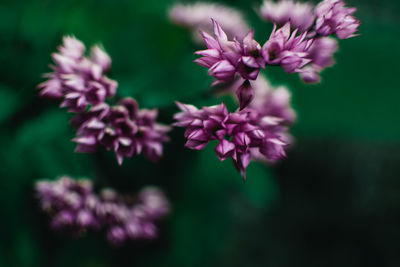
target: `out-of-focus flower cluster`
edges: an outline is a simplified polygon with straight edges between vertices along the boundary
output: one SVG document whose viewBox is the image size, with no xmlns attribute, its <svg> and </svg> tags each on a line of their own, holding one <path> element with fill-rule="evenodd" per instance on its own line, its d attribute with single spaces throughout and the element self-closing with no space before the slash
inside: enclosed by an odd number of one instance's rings
<svg viewBox="0 0 400 267">
<path fill-rule="evenodd" d="M 59 52 L 52 55 L 55 65 L 51 66 L 54 72 L 44 75 L 49 79 L 38 86 L 43 97 L 49 97 L 61 100 L 61 107 L 67 107 L 69 112 L 78 113 L 72 120 L 72 125 L 78 129 L 77 136 L 73 139 L 77 144 L 76 152 L 94 152 L 98 146 L 103 146 L 108 150 L 114 150 L 119 164 L 122 164 L 123 158 L 139 154 L 143 151 L 146 157 L 153 161 L 157 161 L 162 155 L 163 149 L 162 143 L 168 141 L 167 132 L 171 129 L 156 122 L 157 110 L 139 109 L 136 101 L 130 98 L 123 99 L 116 106 L 105 103 L 106 98 L 112 97 L 116 93 L 117 83 L 104 75 L 111 67 L 111 60 L 107 53 L 98 46 L 92 46 L 89 58 L 84 56 L 85 45 L 74 37 L 67 36 L 63 38 L 63 45 L 59 46 Z"/>
<path fill-rule="evenodd" d="M 240 12 L 238 10 L 219 4 L 198 2 L 194 4 L 177 4 L 171 7 L 168 13 L 169 19 L 174 23 L 190 30 L 195 41 L 201 44 L 203 41 L 199 32 L 200 31 L 210 32 L 214 29 L 210 23 L 210 18 L 220 22 L 222 27 L 224 28 L 229 38 L 238 37 L 236 38 L 242 39 L 249 32 L 250 28 Z"/>
<path fill-rule="evenodd" d="M 40 200 L 41 208 L 51 216 L 51 227 L 55 230 L 62 230 L 72 234 L 79 234 L 87 230 L 92 229 L 96 230 L 105 229 L 107 233 L 107 238 L 112 244 L 119 245 L 129 240 L 144 239 L 152 239 L 157 237 L 157 228 L 155 223 L 167 215 L 170 209 L 168 201 L 162 191 L 154 187 L 147 187 L 141 190 L 136 198 L 121 196 L 111 189 L 104 189 L 98 194 L 93 192 L 91 181 L 86 179 L 80 180 L 71 179 L 70 177 L 65 176 L 53 181 L 47 181 L 45 180 L 37 182 L 35 187 L 37 196 Z"/>
<path fill-rule="evenodd" d="M 360 23 L 352 14 L 356 12 L 356 8 L 351 8 L 345 7 L 345 3 L 340 0 L 324 0 L 318 4 L 315 10 L 316 21 L 315 30 L 319 35 L 324 36 L 328 36 L 334 34 L 340 39 L 346 39 L 352 37 L 354 37 Z"/>
<path fill-rule="evenodd" d="M 264 20 L 272 22 L 275 24 L 282 26 L 290 21 L 292 26 L 300 31 L 307 31 L 311 27 L 314 22 L 315 18 L 313 10 L 314 8 L 311 3 L 297 2 L 290 0 L 281 0 L 277 2 L 269 0 L 265 0 L 258 10 L 260 15 Z"/>
<path fill-rule="evenodd" d="M 264 0 L 264 1 L 259 10 L 259 15 L 265 20 L 281 26 L 289 22 L 293 28 L 297 29 L 300 31 L 307 31 L 311 33 L 316 32 L 318 35 L 323 36 L 335 35 L 340 39 L 346 39 L 354 36 L 360 23 L 353 15 L 357 8 L 348 8 L 342 0 L 323 0 L 315 7 L 309 3 L 296 2 L 292 0 L 280 0 L 276 2 L 272 0 Z"/>
<path fill-rule="evenodd" d="M 338 50 L 338 42 L 331 36 L 346 39 L 354 36 L 360 23 L 353 15 L 356 9 L 346 7 L 342 0 L 324 0 L 315 7 L 309 3 L 301 3 L 290 0 L 281 0 L 277 2 L 265 0 L 258 12 L 263 19 L 274 23 L 274 27 L 269 38 L 262 46 L 256 41 L 252 30 L 245 35 L 241 32 L 236 34 L 228 25 L 225 33 L 225 25 L 244 24 L 242 18 L 236 20 L 237 16 L 217 16 L 216 12 L 201 13 L 205 10 L 212 10 L 214 5 L 205 3 L 192 5 L 177 5 L 170 10 L 169 16 L 172 21 L 190 28 L 191 32 L 200 31 L 207 49 L 194 52 L 201 57 L 196 59 L 196 63 L 207 68 L 209 75 L 215 78 L 214 86 L 218 86 L 218 92 L 228 92 L 237 97 L 239 109 L 229 114 L 224 104 L 198 109 L 192 105 L 177 103 L 182 112 L 175 115 L 175 126 L 185 127 L 186 148 L 200 150 L 211 140 L 219 141 L 215 151 L 221 161 L 230 157 L 244 178 L 245 170 L 251 159 L 259 159 L 270 162 L 285 156 L 284 147 L 292 141 L 287 128 L 295 121 L 295 115 L 289 104 L 290 95 L 285 88 L 272 88 L 259 70 L 274 66 L 281 66 L 286 73 L 298 73 L 305 83 L 320 82 L 320 71 L 334 64 L 333 54 Z M 204 26 L 211 16 L 213 35 L 209 34 L 211 28 Z M 219 14 L 228 14 L 231 8 L 220 5 L 219 10 L 227 10 Z M 192 19 L 191 14 L 195 14 Z"/>
</svg>

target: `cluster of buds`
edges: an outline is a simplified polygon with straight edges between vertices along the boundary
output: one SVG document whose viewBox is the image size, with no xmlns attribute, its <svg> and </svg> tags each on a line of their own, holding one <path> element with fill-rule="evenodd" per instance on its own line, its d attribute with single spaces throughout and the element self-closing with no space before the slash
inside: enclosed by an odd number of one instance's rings
<svg viewBox="0 0 400 267">
<path fill-rule="evenodd" d="M 162 155 L 162 143 L 168 141 L 167 132 L 171 129 L 156 122 L 157 110 L 138 109 L 137 102 L 129 98 L 124 99 L 116 105 L 110 106 L 105 102 L 106 98 L 112 97 L 116 93 L 117 83 L 104 75 L 111 68 L 111 60 L 107 53 L 98 46 L 92 46 L 89 58 L 84 56 L 85 47 L 82 42 L 73 37 L 67 36 L 63 38 L 63 45 L 59 46 L 59 52 L 52 55 L 55 64 L 52 68 L 54 72 L 44 75 L 49 79 L 38 86 L 42 96 L 62 100 L 61 107 L 67 107 L 69 112 L 77 113 L 72 120 L 72 125 L 78 129 L 77 136 L 73 139 L 77 144 L 76 152 L 93 152 L 99 146 L 103 146 L 108 150 L 114 151 L 119 164 L 122 164 L 123 158 L 139 154 L 143 151 L 146 157 L 153 161 L 158 160 Z"/>
<path fill-rule="evenodd" d="M 92 184 L 88 179 L 78 180 L 65 176 L 53 181 L 41 181 L 37 182 L 35 187 L 37 196 L 40 200 L 41 208 L 51 216 L 51 227 L 55 230 L 62 230 L 72 234 L 80 234 L 90 229 L 97 230 L 106 229 L 108 239 L 112 244 L 119 245 L 129 240 L 144 239 L 154 239 L 157 235 L 157 229 L 155 223 L 161 219 L 169 213 L 169 202 L 161 191 L 154 187 L 148 187 L 141 190 L 136 198 L 132 198 L 120 196 L 113 189 L 103 189 L 99 194 L 93 193 Z"/>
<path fill-rule="evenodd" d="M 195 59 L 196 63 L 207 68 L 209 75 L 216 79 L 212 86 L 218 85 L 219 91 L 228 92 L 236 96 L 239 107 L 235 112 L 229 113 L 224 104 L 198 109 L 192 105 L 177 103 L 182 112 L 175 114 L 176 126 L 185 127 L 186 148 L 201 150 L 211 140 L 218 140 L 215 151 L 220 161 L 230 157 L 244 179 L 247 165 L 254 159 L 273 162 L 285 155 L 284 147 L 292 141 L 287 128 L 295 121 L 295 115 L 289 104 L 290 95 L 284 87 L 273 88 L 260 73 L 261 69 L 271 66 L 280 66 L 287 73 L 298 73 L 305 83 L 320 82 L 320 72 L 325 68 L 334 64 L 333 54 L 337 51 L 337 41 L 332 36 L 342 39 L 353 37 L 360 23 L 352 16 L 356 8 L 347 8 L 341 0 L 324 0 L 315 7 L 308 3 L 298 3 L 291 0 L 281 0 L 277 2 L 265 0 L 259 11 L 261 18 L 274 23 L 273 31 L 262 47 L 254 38 L 254 32 L 250 30 L 246 36 L 241 32 L 236 33 L 227 27 L 226 33 L 223 26 L 235 24 L 235 16 L 213 16 L 213 12 L 199 16 L 202 10 L 212 10 L 212 4 L 178 5 L 171 9 L 169 14 L 172 21 L 190 28 L 192 32 L 199 31 L 207 49 L 194 52 L 201 58 Z M 210 28 L 203 25 L 211 18 L 214 35 L 209 34 Z M 248 26 L 241 20 L 237 24 Z M 191 20 L 191 14 L 195 14 L 195 19 Z M 232 10 L 228 6 L 225 10 Z"/>
</svg>

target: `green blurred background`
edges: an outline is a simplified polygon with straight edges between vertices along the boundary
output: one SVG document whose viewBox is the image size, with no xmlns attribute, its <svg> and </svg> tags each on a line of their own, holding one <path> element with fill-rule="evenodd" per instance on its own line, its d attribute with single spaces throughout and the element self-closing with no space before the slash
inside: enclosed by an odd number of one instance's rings
<svg viewBox="0 0 400 267">
<path fill-rule="evenodd" d="M 286 84 L 293 93 L 292 102 L 298 114 L 298 123 L 291 129 L 297 143 L 288 152 L 288 158 L 272 168 L 253 162 L 248 169 L 245 184 L 229 160 L 221 164 L 214 154 L 212 145 L 200 152 L 185 150 L 182 129 L 176 129 L 171 133 L 172 141 L 166 145 L 164 158 L 156 166 L 141 157 L 126 160 L 119 168 L 112 153 L 101 152 L 94 155 L 74 154 L 73 131 L 68 125 L 69 115 L 52 101 L 39 99 L 35 86 L 42 81 L 41 74 L 49 71 L 50 56 L 65 34 L 73 34 L 88 45 L 102 43 L 113 59 L 112 77 L 119 81 L 119 94 L 136 98 L 143 108 L 160 107 L 162 121 L 168 123 L 176 110 L 172 101 L 190 99 L 207 89 L 211 81 L 203 68 L 192 63 L 197 46 L 191 42 L 190 34 L 168 22 L 165 10 L 175 2 L 171 0 L 56 0 L 0 0 L 0 215 L 0 266 L 269 266 L 273 267 L 316 266 L 400 266 L 400 125 L 399 120 L 400 4 L 399 0 L 348 0 L 349 4 L 358 8 L 357 16 L 362 20 L 361 37 L 340 41 L 340 50 L 336 55 L 337 65 L 323 72 L 323 82 L 318 85 L 303 85 L 296 75 L 288 75 L 275 68 L 267 69 L 266 74 L 275 85 Z M 111 186 L 125 193 L 134 193 L 147 184 L 160 185 L 173 203 L 173 212 L 160 226 L 160 238 L 153 242 L 136 242 L 117 249 L 109 246 L 103 234 L 90 232 L 80 238 L 72 238 L 49 230 L 47 217 L 40 212 L 33 194 L 33 183 L 41 178 L 53 178 L 62 174 L 92 178 L 98 186 Z M 260 1 L 234 0 L 223 2 L 242 10 L 256 32 L 257 39 L 264 42 L 272 27 L 262 22 L 252 10 Z M 219 103 L 220 99 L 192 101 L 197 105 Z"/>
</svg>

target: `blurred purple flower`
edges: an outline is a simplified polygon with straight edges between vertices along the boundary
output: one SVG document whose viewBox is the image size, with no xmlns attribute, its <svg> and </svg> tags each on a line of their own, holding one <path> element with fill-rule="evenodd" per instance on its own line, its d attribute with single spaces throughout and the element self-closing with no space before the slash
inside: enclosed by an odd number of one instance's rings
<svg viewBox="0 0 400 267">
<path fill-rule="evenodd" d="M 267 116 L 279 118 L 282 120 L 282 124 L 287 125 L 292 125 L 296 119 L 296 115 L 290 103 L 291 95 L 288 89 L 284 86 L 274 87 L 270 84 L 264 76 L 260 75 L 258 79 L 252 83 L 255 93 L 254 99 L 248 107 L 255 110 L 262 116 Z"/>
<path fill-rule="evenodd" d="M 117 245 L 123 243 L 125 239 L 152 239 L 157 237 L 157 230 L 154 223 L 167 215 L 170 210 L 170 205 L 164 194 L 158 188 L 152 187 L 146 187 L 140 191 L 134 205 L 128 205 L 129 202 L 120 197 L 117 193 L 110 189 L 106 189 L 101 192 L 100 199 L 100 205 L 96 208 L 96 213 L 100 220 L 106 222 L 110 227 L 107 236 L 110 242 Z"/>
<path fill-rule="evenodd" d="M 127 237 L 124 230 L 121 226 L 114 226 L 110 228 L 107 233 L 107 238 L 109 242 L 115 246 L 118 246 L 124 243 Z"/>
<path fill-rule="evenodd" d="M 338 47 L 338 43 L 337 40 L 331 37 L 324 37 L 322 38 L 317 38 L 311 47 L 309 51 L 309 56 L 311 59 L 313 64 L 314 64 L 320 68 L 325 68 L 331 66 L 335 63 L 333 56 L 333 54 L 337 51 Z"/>
<path fill-rule="evenodd" d="M 86 180 L 75 181 L 64 175 L 55 182 L 47 181 L 40 181 L 36 183 L 36 192 L 41 201 L 42 209 L 54 215 L 53 216 L 51 224 L 54 229 L 69 229 L 70 231 L 77 232 L 85 228 L 98 228 L 99 223 L 93 215 L 93 214 L 86 206 L 86 202 L 92 193 L 92 185 L 90 181 Z"/>
<path fill-rule="evenodd" d="M 226 32 L 229 38 L 230 39 L 237 38 L 241 41 L 249 31 L 250 29 L 247 23 L 240 12 L 230 7 L 220 4 L 215 4 L 203 2 L 199 2 L 194 4 L 176 4 L 169 9 L 168 14 L 170 20 L 176 24 L 187 28 L 192 32 L 193 38 L 198 43 L 203 43 L 199 31 L 210 32 L 214 29 L 210 23 L 212 18 L 219 22 Z"/>
<path fill-rule="evenodd" d="M 159 219 L 167 215 L 168 214 L 170 209 L 168 201 L 166 201 L 163 192 L 159 189 L 155 187 L 147 187 L 143 189 L 142 189 L 138 197 L 138 198 L 141 202 L 143 206 L 143 210 L 145 210 L 146 214 L 147 217 L 158 220 Z"/>
<path fill-rule="evenodd" d="M 51 54 L 55 64 L 56 65 L 52 65 L 53 72 L 44 75 L 49 79 L 38 86 L 41 91 L 40 95 L 44 97 L 48 97 L 62 100 L 61 107 L 67 107 L 68 111 L 78 113 L 84 111 L 88 105 L 96 105 L 103 102 L 105 99 L 114 95 L 117 87 L 117 82 L 110 79 L 105 76 L 111 65 L 111 58 L 99 47 L 94 45 L 91 49 L 89 58 L 84 56 L 85 48 L 84 44 L 74 37 L 68 36 L 63 37 L 63 45 L 58 47 L 59 52 Z"/>
<path fill-rule="evenodd" d="M 186 128 L 184 136 L 187 140 L 185 146 L 191 149 L 200 150 L 210 141 L 214 140 L 218 140 L 218 144 L 215 148 L 216 155 L 222 161 L 228 158 L 231 158 L 236 168 L 245 180 L 245 171 L 252 157 L 252 150 L 257 151 L 264 156 L 267 161 L 274 161 L 283 157 L 285 153 L 283 148 L 286 144 L 281 139 L 281 131 L 285 131 L 285 127 L 280 127 L 281 119 L 262 115 L 255 110 L 248 108 L 244 110 L 232 113 L 228 113 L 224 104 L 208 107 L 204 107 L 200 110 L 191 105 L 187 105 L 177 102 L 177 106 L 182 110 L 173 117 L 178 121 L 173 125 Z"/>
<path fill-rule="evenodd" d="M 312 4 L 308 3 L 295 2 L 291 0 L 281 0 L 276 2 L 269 0 L 264 0 L 264 1 L 259 10 L 260 17 L 265 20 L 281 26 L 289 22 L 293 28 L 297 29 L 300 31 L 308 31 L 314 23 L 315 18 L 313 10 L 314 8 Z"/>
<path fill-rule="evenodd" d="M 335 63 L 333 55 L 338 49 L 338 44 L 337 40 L 331 37 L 324 37 L 320 38 L 316 38 L 309 51 L 309 58 L 311 59 L 311 63 L 304 68 L 300 72 L 300 76 L 304 82 L 309 83 L 314 83 L 320 81 L 320 77 L 319 73 L 327 67 L 331 66 Z"/>
<path fill-rule="evenodd" d="M 119 164 L 121 165 L 124 157 L 131 157 L 139 154 L 143 152 L 146 157 L 153 161 L 157 161 L 162 156 L 163 150 L 162 143 L 168 141 L 167 132 L 170 132 L 170 127 L 160 124 L 155 121 L 157 117 L 157 110 L 138 109 L 136 101 L 131 98 L 125 98 L 116 106 L 110 106 L 104 103 L 94 106 L 85 113 L 77 115 L 71 122 L 78 129 L 76 138 L 72 140 L 79 144 L 76 148 L 77 152 L 89 153 L 95 151 L 98 145 L 104 146 L 108 150 L 114 150 Z"/>
<path fill-rule="evenodd" d="M 148 187 L 144 188 L 139 192 L 137 200 L 132 203 L 132 200 L 124 198 L 111 189 L 103 189 L 99 196 L 92 191 L 92 183 L 88 180 L 74 180 L 65 176 L 55 181 L 41 181 L 37 182 L 35 187 L 37 195 L 41 202 L 41 208 L 52 216 L 51 223 L 52 228 L 56 230 L 64 230 L 74 233 L 80 233 L 85 230 L 90 229 L 99 229 L 102 227 L 107 229 L 107 238 L 112 245 L 120 245 L 128 240 L 143 239 L 152 239 L 157 237 L 157 229 L 154 223 L 164 217 L 169 213 L 170 209 L 169 203 L 162 191 L 154 187 Z"/>
<path fill-rule="evenodd" d="M 358 27 L 361 22 L 351 15 L 356 11 L 356 8 L 351 8 L 345 7 L 345 3 L 340 0 L 325 0 L 320 2 L 315 9 L 316 18 L 316 31 L 319 35 L 326 36 L 334 34 L 340 39 L 345 39 L 357 36 L 354 34 L 358 31 Z"/>
<path fill-rule="evenodd" d="M 297 37 L 296 35 L 298 31 L 297 29 L 292 32 L 291 31 L 289 22 L 277 30 L 276 24 L 268 41 L 263 45 L 262 52 L 263 56 L 268 65 L 279 65 L 288 73 L 299 72 L 302 67 L 311 62 L 308 52 L 314 40 L 312 39 L 306 39 L 307 31 Z"/>
</svg>

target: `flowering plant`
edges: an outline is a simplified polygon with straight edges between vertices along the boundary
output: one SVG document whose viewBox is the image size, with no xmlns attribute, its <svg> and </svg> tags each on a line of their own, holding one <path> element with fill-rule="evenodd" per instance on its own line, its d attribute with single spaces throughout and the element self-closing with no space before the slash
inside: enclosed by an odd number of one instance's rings
<svg viewBox="0 0 400 267">
<path fill-rule="evenodd" d="M 201 3 L 192 6 L 176 5 L 170 11 L 169 15 L 171 20 L 190 29 L 193 35 L 199 29 L 206 49 L 196 51 L 195 55 L 200 56 L 194 62 L 208 69 L 208 74 L 215 79 L 211 86 L 219 87 L 219 91 L 234 96 L 238 107 L 230 112 L 224 103 L 207 107 L 198 108 L 193 105 L 176 102 L 180 111 L 174 115 L 175 122 L 171 125 L 185 128 L 186 148 L 200 150 L 212 141 L 216 141 L 215 152 L 220 162 L 230 158 L 242 177 L 246 180 L 246 168 L 253 159 L 273 163 L 286 156 L 285 149 L 292 141 L 288 128 L 295 122 L 296 116 L 290 105 L 290 93 L 286 87 L 273 87 L 262 73 L 263 69 L 278 65 L 287 73 L 298 73 L 305 83 L 320 83 L 320 71 L 334 63 L 333 55 L 338 47 L 337 39 L 347 39 L 355 36 L 360 22 L 352 15 L 357 9 L 346 7 L 342 0 L 324 0 L 315 7 L 307 3 L 300 3 L 289 0 L 281 0 L 277 3 L 265 0 L 258 12 L 261 18 L 274 24 L 272 32 L 263 45 L 254 39 L 254 33 L 238 11 L 224 6 Z M 74 115 L 70 122 L 77 132 L 73 141 L 77 143 L 76 152 L 92 153 L 100 146 L 113 151 L 120 166 L 125 157 L 132 157 L 142 153 L 154 163 L 163 155 L 163 143 L 169 140 L 167 134 L 172 127 L 157 122 L 157 110 L 140 109 L 134 98 L 119 99 L 117 93 L 118 83 L 106 76 L 111 67 L 111 57 L 99 46 L 92 46 L 89 56 L 85 56 L 85 45 L 74 37 L 66 36 L 57 53 L 51 54 L 55 64 L 50 67 L 54 71 L 44 76 L 48 79 L 39 85 L 40 95 L 58 100 Z M 94 193 L 89 180 L 76 181 L 65 176 L 55 182 L 44 181 L 37 183 L 36 190 L 43 209 L 53 215 L 51 222 L 53 228 L 79 232 L 91 228 L 95 229 L 106 228 L 109 241 L 114 244 L 120 244 L 129 239 L 152 238 L 156 236 L 155 222 L 169 212 L 169 203 L 158 189 L 142 189 L 135 203 L 111 190 L 104 190 L 98 195 Z M 194 35 L 197 42 L 199 36 Z"/>
<path fill-rule="evenodd" d="M 229 113 L 224 104 L 198 109 L 194 106 L 176 102 L 181 111 L 173 117 L 178 121 L 173 125 L 185 128 L 186 147 L 200 151 L 209 141 L 215 140 L 219 141 L 214 150 L 221 161 L 230 157 L 244 180 L 246 167 L 252 159 L 262 159 L 268 162 L 273 162 L 285 156 L 284 148 L 289 144 L 288 126 L 294 122 L 294 114 L 289 104 L 289 93 L 284 89 L 278 90 L 271 88 L 260 73 L 261 69 L 266 69 L 272 66 L 280 66 L 287 73 L 298 73 L 303 81 L 307 83 L 320 82 L 320 71 L 334 63 L 333 55 L 337 48 L 337 41 L 332 36 L 342 39 L 354 37 L 360 23 L 353 15 L 355 8 L 349 8 L 340 0 L 324 0 L 315 7 L 308 3 L 301 3 L 290 0 L 282 0 L 276 3 L 269 0 L 265 0 L 258 13 L 265 20 L 274 23 L 273 30 L 267 41 L 262 45 L 254 39 L 253 29 L 243 36 L 243 29 L 249 28 L 237 11 L 227 8 L 225 12 L 217 12 L 224 7 L 207 4 L 186 5 L 177 5 L 170 10 L 170 19 L 176 23 L 190 28 L 192 32 L 199 30 L 207 48 L 194 53 L 200 57 L 194 62 L 208 69 L 208 74 L 216 79 L 211 86 L 222 86 L 230 93 L 235 92 L 239 107 L 236 111 Z M 213 27 L 213 36 L 207 32 L 211 28 L 204 26 L 204 20 L 211 19 Z M 229 25 L 240 25 L 237 32 Z M 223 31 L 226 24 L 228 32 Z M 206 15 L 202 10 L 209 10 Z"/>
<path fill-rule="evenodd" d="M 142 153 L 152 161 L 156 161 L 162 156 L 163 150 L 162 144 L 169 140 L 167 134 L 171 128 L 156 122 L 157 110 L 139 109 L 137 102 L 131 98 L 124 98 L 114 105 L 104 102 L 116 94 L 117 82 L 110 79 L 105 74 L 111 67 L 111 59 L 105 51 L 98 46 L 92 46 L 89 58 L 84 56 L 85 47 L 82 42 L 71 36 L 64 36 L 62 45 L 58 47 L 59 52 L 52 54 L 55 65 L 51 66 L 53 72 L 44 76 L 49 79 L 39 85 L 40 96 L 61 100 L 60 106 L 68 108 L 68 111 L 75 114 L 69 123 L 77 130 L 76 137 L 72 140 L 77 143 L 76 152 L 90 153 L 95 151 L 100 145 L 114 152 L 120 166 L 123 161 L 124 157 L 131 157 Z M 118 245 L 129 239 L 151 239 L 157 236 L 155 222 L 165 216 L 169 211 L 169 204 L 166 198 L 160 190 L 156 188 L 142 189 L 135 204 L 125 197 L 120 196 L 113 189 L 103 189 L 98 196 L 93 192 L 91 181 L 87 179 L 76 181 L 68 177 L 62 177 L 54 182 L 48 181 L 39 181 L 36 185 L 37 195 L 41 202 L 42 209 L 52 214 L 51 223 L 52 229 L 69 231 L 73 233 L 80 233 L 88 229 L 107 228 L 107 239 L 113 244 Z"/>
<path fill-rule="evenodd" d="M 112 189 L 108 188 L 102 189 L 100 193 L 96 194 L 93 190 L 91 181 L 87 179 L 75 180 L 67 176 L 63 176 L 54 181 L 50 181 L 44 180 L 37 182 L 35 187 L 37 196 L 40 200 L 42 209 L 52 215 L 51 222 L 52 228 L 56 230 L 63 230 L 68 231 L 74 234 L 78 234 L 90 229 L 98 230 L 102 228 L 107 228 L 107 238 L 112 244 L 119 245 L 128 240 L 141 239 L 152 239 L 156 237 L 157 233 L 155 222 L 159 220 L 169 212 L 169 205 L 168 201 L 162 192 L 158 189 L 154 187 L 148 187 L 141 190 L 135 200 L 133 198 L 120 195 Z"/>
<path fill-rule="evenodd" d="M 67 107 L 68 111 L 76 114 L 70 124 L 77 129 L 77 136 L 72 140 L 78 144 L 75 151 L 87 153 L 95 151 L 98 146 L 103 146 L 108 150 L 113 150 L 120 166 L 124 157 L 130 157 L 142 153 L 152 161 L 157 161 L 162 155 L 163 150 L 162 143 L 169 140 L 166 134 L 170 131 L 169 127 L 156 122 L 157 110 L 139 109 L 136 101 L 131 98 L 122 99 L 115 105 L 106 104 L 105 100 L 115 95 L 118 83 L 105 76 L 105 72 L 111 68 L 111 60 L 107 53 L 98 46 L 92 46 L 89 58 L 84 56 L 85 45 L 74 37 L 66 36 L 63 40 L 63 44 L 58 48 L 59 52 L 52 55 L 55 65 L 51 66 L 53 72 L 45 75 L 48 80 L 39 85 L 40 95 L 61 100 L 60 107 Z"/>
</svg>

